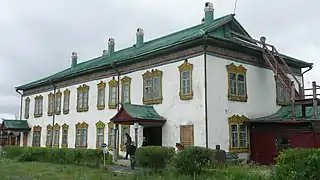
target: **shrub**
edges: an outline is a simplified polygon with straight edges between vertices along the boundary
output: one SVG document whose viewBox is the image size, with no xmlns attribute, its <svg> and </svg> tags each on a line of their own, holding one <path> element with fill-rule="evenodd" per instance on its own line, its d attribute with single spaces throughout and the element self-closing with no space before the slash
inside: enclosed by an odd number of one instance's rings
<svg viewBox="0 0 320 180">
<path fill-rule="evenodd" d="M 274 179 L 281 180 L 285 180 L 289 179 L 294 180 L 315 180 L 320 179 L 320 150 L 318 149 L 292 149 L 282 152 L 276 159 L 277 163 L 275 167 L 273 175 Z"/>
<path fill-rule="evenodd" d="M 146 147 L 142 147 L 137 149 L 136 154 L 136 161 L 138 166 L 150 168 L 155 170 L 160 169 L 158 170 L 164 169 L 170 164 L 175 154 L 175 152 L 174 148 L 170 147 L 156 146 L 148 146 Z"/>
<path fill-rule="evenodd" d="M 94 167 L 99 167 L 103 162 L 103 151 L 99 149 L 82 149 L 60 148 L 53 148 L 31 147 L 12 147 L 8 146 L 4 148 L 5 155 L 7 158 L 16 159 L 19 161 L 31 161 L 48 162 L 60 164 L 69 164 L 82 165 Z M 112 164 L 112 156 L 108 155 L 106 158 L 106 164 Z"/>
<path fill-rule="evenodd" d="M 215 156 L 216 158 L 215 154 L 216 150 L 200 147 L 186 147 L 186 148 L 178 153 L 175 159 L 175 163 L 174 164 L 177 171 L 183 174 L 188 174 L 192 175 L 195 174 L 199 174 L 202 172 L 203 168 L 213 165 L 216 163 Z"/>
</svg>

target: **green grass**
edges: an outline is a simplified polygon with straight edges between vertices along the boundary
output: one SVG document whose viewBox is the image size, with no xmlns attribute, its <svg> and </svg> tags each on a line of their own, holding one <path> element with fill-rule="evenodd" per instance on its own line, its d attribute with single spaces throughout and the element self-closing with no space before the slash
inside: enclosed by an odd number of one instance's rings
<svg viewBox="0 0 320 180">
<path fill-rule="evenodd" d="M 129 178 L 129 175 L 111 173 L 106 170 L 100 169 L 95 169 L 91 168 L 72 165 L 62 165 L 45 163 L 31 162 L 17 162 L 12 160 L 2 159 L 0 157 L 0 172 L 1 180 L 57 180 L 61 179 L 70 180 L 125 180 Z"/>
</svg>

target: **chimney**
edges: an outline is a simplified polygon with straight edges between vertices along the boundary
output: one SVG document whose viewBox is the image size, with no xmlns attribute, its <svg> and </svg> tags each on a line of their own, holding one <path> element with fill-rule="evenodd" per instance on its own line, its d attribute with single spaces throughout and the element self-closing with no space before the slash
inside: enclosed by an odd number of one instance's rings
<svg viewBox="0 0 320 180">
<path fill-rule="evenodd" d="M 108 51 L 107 50 L 103 50 L 102 55 L 102 56 L 106 56 L 108 53 Z"/>
<path fill-rule="evenodd" d="M 112 56 L 114 53 L 115 42 L 114 38 L 109 38 L 108 43 L 108 56 Z"/>
<path fill-rule="evenodd" d="M 213 22 L 214 18 L 214 11 L 213 4 L 209 2 L 207 2 L 206 1 L 204 10 L 205 12 L 205 21 L 204 19 L 205 24 L 209 24 Z"/>
<path fill-rule="evenodd" d="M 72 62 L 71 67 L 74 68 L 77 66 L 77 62 L 78 56 L 76 52 L 72 52 L 72 57 L 71 55 Z"/>
<path fill-rule="evenodd" d="M 144 41 L 144 34 L 143 29 L 139 28 L 138 27 L 136 34 L 136 47 L 141 47 L 143 45 Z"/>
</svg>

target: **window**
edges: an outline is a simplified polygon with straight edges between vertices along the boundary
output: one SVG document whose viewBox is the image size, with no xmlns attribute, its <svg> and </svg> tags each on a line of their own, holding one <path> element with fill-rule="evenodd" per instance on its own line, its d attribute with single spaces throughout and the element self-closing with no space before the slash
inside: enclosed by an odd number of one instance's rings
<svg viewBox="0 0 320 180">
<path fill-rule="evenodd" d="M 76 139 L 75 146 L 77 147 L 86 148 L 87 146 L 87 137 L 88 123 L 87 125 L 84 121 L 83 123 L 79 124 L 81 123 L 76 124 Z"/>
<path fill-rule="evenodd" d="M 121 84 L 122 88 L 120 89 L 122 89 L 121 94 L 121 99 L 122 103 L 131 103 L 130 90 L 131 82 L 131 78 L 126 76 L 121 79 Z"/>
<path fill-rule="evenodd" d="M 104 142 L 104 135 L 105 127 L 105 123 L 104 123 L 100 121 L 96 123 L 96 148 L 101 148 L 101 146 Z"/>
<path fill-rule="evenodd" d="M 192 81 L 192 75 L 193 65 L 187 62 L 189 61 L 185 60 L 183 64 L 182 64 L 177 68 L 179 68 L 180 78 L 180 90 L 179 95 L 181 100 L 189 100 L 193 98 Z"/>
<path fill-rule="evenodd" d="M 88 106 L 89 90 L 89 86 L 85 85 L 84 85 L 77 87 L 77 112 L 84 112 L 88 111 Z"/>
<path fill-rule="evenodd" d="M 230 134 L 230 152 L 247 152 L 248 150 L 248 136 L 247 121 L 248 121 L 247 117 L 243 116 L 234 115 L 228 118 L 228 119 Z"/>
<path fill-rule="evenodd" d="M 53 146 L 55 147 L 59 147 L 59 143 L 60 133 L 60 126 L 56 123 L 53 128 L 54 133 L 53 140 Z"/>
<path fill-rule="evenodd" d="M 53 129 L 51 125 L 48 125 L 47 128 L 46 145 L 48 147 L 50 147 L 52 142 L 52 131 Z"/>
<path fill-rule="evenodd" d="M 56 115 L 60 115 L 61 113 L 61 104 L 62 92 L 61 94 L 60 89 L 56 94 L 55 105 L 55 109 L 56 107 L 55 111 Z"/>
<path fill-rule="evenodd" d="M 232 63 L 229 65 L 227 65 L 228 79 L 228 99 L 231 101 L 247 102 L 248 96 L 247 97 L 246 78 L 246 72 L 247 70 L 241 65 L 237 66 Z"/>
<path fill-rule="evenodd" d="M 111 122 L 109 122 L 108 125 L 108 150 L 112 151 L 114 148 L 115 137 L 115 133 L 114 124 Z"/>
<path fill-rule="evenodd" d="M 180 128 L 180 144 L 184 145 L 185 146 L 193 146 L 194 144 L 194 125 L 181 125 Z"/>
<path fill-rule="evenodd" d="M 29 117 L 30 103 L 30 99 L 28 96 L 25 100 L 25 110 L 24 115 L 25 119 L 28 119 Z"/>
<path fill-rule="evenodd" d="M 48 116 L 52 116 L 53 115 L 54 105 L 54 94 L 50 92 L 48 96 Z"/>
<path fill-rule="evenodd" d="M 276 94 L 277 92 L 276 97 L 277 99 L 276 100 L 278 105 L 287 105 L 291 102 L 290 95 L 290 90 L 283 85 L 279 80 L 276 80 Z"/>
<path fill-rule="evenodd" d="M 66 147 L 64 148 L 68 147 L 68 131 L 69 127 L 65 122 L 62 126 L 62 138 L 61 147 Z"/>
<path fill-rule="evenodd" d="M 121 141 L 120 150 L 122 151 L 126 151 L 126 147 L 125 144 L 127 140 L 125 134 L 126 133 L 128 133 L 130 136 L 130 125 L 121 125 Z"/>
<path fill-rule="evenodd" d="M 113 79 L 110 81 L 109 81 L 108 85 L 109 83 L 109 95 L 108 108 L 111 109 L 115 109 L 117 105 L 117 87 L 118 83 L 114 78 L 113 76 Z"/>
<path fill-rule="evenodd" d="M 63 95 L 64 93 L 63 108 L 63 114 L 68 114 L 69 112 L 70 95 L 70 90 L 66 89 L 65 91 L 64 89 Z"/>
<path fill-rule="evenodd" d="M 40 147 L 41 145 L 41 127 L 39 126 L 34 126 L 33 129 L 33 133 L 32 146 L 35 147 Z"/>
<path fill-rule="evenodd" d="M 105 107 L 105 92 L 106 82 L 105 84 L 102 80 L 98 85 L 97 83 L 97 90 L 98 88 L 97 97 L 97 109 L 100 110 L 104 109 Z"/>
<path fill-rule="evenodd" d="M 37 96 L 35 98 L 35 106 L 34 113 L 34 117 L 37 118 L 42 116 L 43 108 L 43 96 L 41 95 Z"/>
<path fill-rule="evenodd" d="M 142 75 L 143 79 L 143 104 L 147 105 L 156 104 L 161 104 L 162 102 L 163 97 L 162 96 L 162 75 L 163 75 L 162 71 L 160 71 L 156 69 L 157 70 L 148 71 Z"/>
</svg>

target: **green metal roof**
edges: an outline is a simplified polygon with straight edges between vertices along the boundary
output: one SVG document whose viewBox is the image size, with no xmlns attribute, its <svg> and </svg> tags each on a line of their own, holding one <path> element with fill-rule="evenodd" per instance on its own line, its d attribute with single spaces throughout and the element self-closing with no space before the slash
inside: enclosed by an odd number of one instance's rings
<svg viewBox="0 0 320 180">
<path fill-rule="evenodd" d="M 231 21 L 235 22 L 242 28 L 240 24 L 235 20 L 234 15 L 230 14 L 216 19 L 210 24 L 201 23 L 201 24 L 173 33 L 144 43 L 141 47 L 138 48 L 134 46 L 129 47 L 115 52 L 111 57 L 105 56 L 101 56 L 78 64 L 73 68 L 69 68 L 55 74 L 42 79 L 25 84 L 15 88 L 18 90 L 24 90 L 43 85 L 50 83 L 50 81 L 56 81 L 81 73 L 89 71 L 109 65 L 113 62 L 121 62 L 146 55 L 161 50 L 165 49 L 185 43 L 194 40 L 198 38 L 202 38 L 206 33 L 211 32 L 225 24 Z M 243 29 L 241 30 L 247 34 L 245 30 Z M 220 36 L 224 36 L 222 33 Z"/>
<path fill-rule="evenodd" d="M 156 111 L 153 106 L 142 105 L 126 104 L 128 103 L 124 104 L 123 103 L 123 107 L 126 112 L 133 118 L 141 119 L 156 120 L 160 120 L 165 121 L 165 118 L 159 115 Z"/>
<path fill-rule="evenodd" d="M 283 106 L 275 113 L 271 115 L 263 117 L 256 118 L 254 119 L 250 119 L 250 121 L 279 121 L 292 120 L 292 110 L 291 105 L 286 105 L 288 106 Z M 306 107 L 306 116 L 305 120 L 314 120 L 313 117 L 313 107 Z M 297 120 L 301 120 L 302 118 L 302 109 L 301 105 L 295 105 L 295 109 L 296 117 Z M 320 117 L 320 109 L 318 106 L 318 117 Z"/>
<path fill-rule="evenodd" d="M 3 120 L 2 125 L 3 123 L 2 127 L 4 125 L 7 130 L 13 130 L 11 131 L 18 130 L 24 130 L 29 131 L 31 129 L 28 124 L 27 120 L 15 120 L 1 119 Z"/>
</svg>

